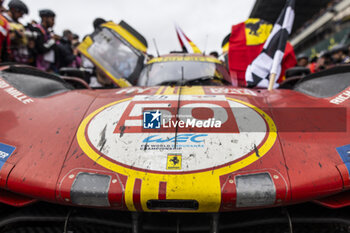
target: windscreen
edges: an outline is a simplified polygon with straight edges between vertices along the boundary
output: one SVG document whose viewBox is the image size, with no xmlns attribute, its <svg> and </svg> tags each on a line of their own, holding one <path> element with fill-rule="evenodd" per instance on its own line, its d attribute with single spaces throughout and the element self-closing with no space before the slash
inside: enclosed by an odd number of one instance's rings
<svg viewBox="0 0 350 233">
<path fill-rule="evenodd" d="M 90 55 L 103 67 L 115 77 L 122 77 L 128 79 L 135 69 L 137 65 L 138 59 L 138 55 L 129 47 L 122 43 L 121 39 L 115 34 L 111 31 L 105 28 L 103 28 L 99 33 L 93 36 L 94 43 L 87 50 Z"/>
<path fill-rule="evenodd" d="M 223 75 L 218 68 L 219 64 L 210 62 L 192 61 L 170 61 L 166 62 L 155 62 L 145 66 L 141 74 L 137 85 L 144 86 L 166 85 L 171 84 L 184 84 L 190 81 L 197 80 L 218 79 L 222 79 Z"/>
</svg>

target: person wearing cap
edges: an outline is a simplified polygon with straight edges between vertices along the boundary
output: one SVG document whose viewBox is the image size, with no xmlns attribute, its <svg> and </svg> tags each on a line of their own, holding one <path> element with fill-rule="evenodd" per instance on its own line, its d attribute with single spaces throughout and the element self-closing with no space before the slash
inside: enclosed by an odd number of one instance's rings
<svg viewBox="0 0 350 233">
<path fill-rule="evenodd" d="M 73 43 L 72 45 L 73 37 L 73 33 L 69 30 L 63 30 L 63 35 L 60 40 L 59 43 L 56 44 L 57 48 L 55 51 L 56 53 L 56 67 L 59 69 L 63 67 L 78 67 L 80 64 L 80 60 L 78 56 L 78 51 L 75 49 L 73 49 Z"/>
<path fill-rule="evenodd" d="M 349 63 L 350 61 L 350 59 L 348 55 L 348 50 L 347 46 L 342 44 L 338 44 L 338 45 L 333 46 L 329 53 L 330 53 L 331 57 L 332 60 L 334 64 L 342 64 Z"/>
<path fill-rule="evenodd" d="M 316 62 L 315 68 L 315 72 L 319 72 L 319 71 L 333 67 L 332 61 L 330 53 L 330 51 L 326 50 L 324 50 L 319 53 L 318 58 Z"/>
<path fill-rule="evenodd" d="M 11 0 L 8 4 L 9 11 L 3 14 L 6 19 L 10 22 L 14 22 L 19 23 L 19 19 L 25 14 L 28 14 L 29 12 L 29 11 L 25 3 L 20 0 Z"/>
<path fill-rule="evenodd" d="M 37 32 L 37 36 L 35 40 L 36 62 L 36 67 L 44 71 L 57 71 L 55 67 L 55 54 L 56 40 L 59 40 L 53 33 L 52 28 L 55 22 L 55 14 L 52 10 L 48 9 L 44 9 L 39 11 L 39 15 L 41 19 L 41 23 L 34 26 L 34 30 Z"/>
<path fill-rule="evenodd" d="M 306 54 L 302 53 L 298 55 L 297 58 L 297 66 L 302 67 L 307 67 L 308 65 L 308 56 Z"/>
<path fill-rule="evenodd" d="M 9 11 L 2 14 L 9 23 L 9 27 L 10 47 L 11 55 L 8 60 L 21 63 L 27 63 L 29 56 L 27 45 L 28 41 L 25 33 L 25 29 L 23 25 L 18 20 L 23 17 L 24 14 L 28 14 L 29 11 L 25 3 L 20 0 L 11 0 L 8 5 Z"/>
</svg>

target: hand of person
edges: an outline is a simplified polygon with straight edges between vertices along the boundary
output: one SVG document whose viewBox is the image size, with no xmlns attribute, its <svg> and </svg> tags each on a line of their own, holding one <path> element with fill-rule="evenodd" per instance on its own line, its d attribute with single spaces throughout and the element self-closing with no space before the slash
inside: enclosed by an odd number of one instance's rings
<svg viewBox="0 0 350 233">
<path fill-rule="evenodd" d="M 59 35 L 55 34 L 53 34 L 52 38 L 57 41 L 61 39 L 61 37 Z"/>
<path fill-rule="evenodd" d="M 78 49 L 77 48 L 73 48 L 73 55 L 77 56 L 79 53 Z"/>
</svg>

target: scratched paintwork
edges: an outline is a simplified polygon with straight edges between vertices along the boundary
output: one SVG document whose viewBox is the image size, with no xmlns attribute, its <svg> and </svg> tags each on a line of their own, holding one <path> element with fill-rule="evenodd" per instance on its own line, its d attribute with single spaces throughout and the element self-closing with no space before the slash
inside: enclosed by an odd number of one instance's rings
<svg viewBox="0 0 350 233">
<path fill-rule="evenodd" d="M 256 145 L 260 145 L 267 134 L 267 129 L 266 124 L 262 116 L 244 104 L 230 100 L 223 100 L 229 103 L 241 133 L 197 133 L 192 135 L 198 135 L 198 141 L 193 142 L 186 136 L 186 141 L 178 143 L 178 149 L 174 148 L 174 140 L 162 143 L 156 142 L 147 142 L 147 148 L 144 140 L 153 135 L 155 138 L 166 139 L 170 139 L 175 137 L 175 132 L 167 133 L 156 131 L 151 134 L 148 132 L 143 132 L 140 126 L 140 132 L 126 133 L 122 131 L 119 133 L 114 133 L 116 126 L 113 122 L 119 121 L 126 109 L 134 99 L 121 102 L 104 109 L 92 118 L 86 131 L 87 137 L 96 151 L 109 158 L 127 166 L 151 171 L 166 172 L 184 172 L 213 168 L 237 160 L 249 154 Z M 182 168 L 177 170 L 168 170 L 166 165 L 168 153 L 177 153 L 182 155 Z M 132 123 L 142 125 L 142 120 L 141 118 Z M 165 100 L 159 106 L 168 106 L 168 102 Z M 187 134 L 181 133 L 179 134 L 183 139 Z M 146 104 L 152 103 L 152 101 L 142 101 Z M 190 102 L 195 104 L 195 99 Z M 203 102 L 202 99 L 196 102 Z"/>
</svg>

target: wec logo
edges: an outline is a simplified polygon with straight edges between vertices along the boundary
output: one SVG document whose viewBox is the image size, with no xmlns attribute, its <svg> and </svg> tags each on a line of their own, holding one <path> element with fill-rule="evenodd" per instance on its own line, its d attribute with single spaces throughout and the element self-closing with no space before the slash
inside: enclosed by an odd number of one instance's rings
<svg viewBox="0 0 350 233">
<path fill-rule="evenodd" d="M 204 137 L 208 136 L 208 134 L 181 134 L 174 137 L 170 137 L 163 138 L 159 135 L 153 135 L 148 137 L 143 140 L 143 143 L 151 143 L 153 142 L 158 143 L 175 142 L 175 141 L 179 143 L 185 143 L 189 141 L 191 142 L 198 143 L 204 142 L 203 136 Z"/>
</svg>

